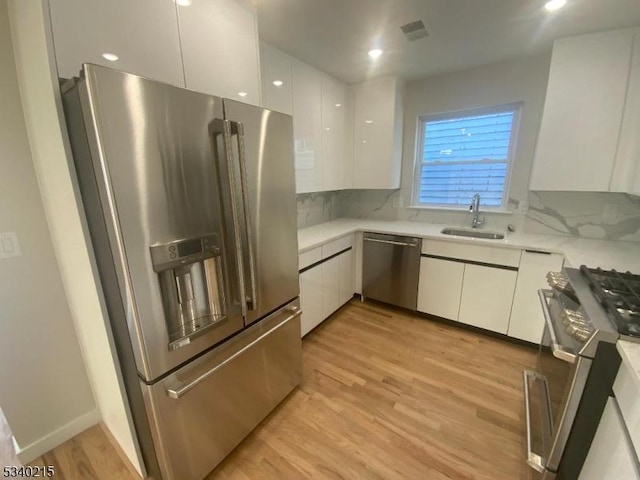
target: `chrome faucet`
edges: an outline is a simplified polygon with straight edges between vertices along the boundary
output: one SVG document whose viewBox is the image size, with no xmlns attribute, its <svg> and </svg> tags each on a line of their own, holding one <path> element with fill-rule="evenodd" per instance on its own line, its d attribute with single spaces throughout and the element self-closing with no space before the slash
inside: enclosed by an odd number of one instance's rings
<svg viewBox="0 0 640 480">
<path fill-rule="evenodd" d="M 472 198 L 472 202 L 468 210 L 473 214 L 472 224 L 472 228 L 476 228 L 484 224 L 485 222 L 484 218 L 479 218 L 480 196 L 477 192 Z"/>
</svg>

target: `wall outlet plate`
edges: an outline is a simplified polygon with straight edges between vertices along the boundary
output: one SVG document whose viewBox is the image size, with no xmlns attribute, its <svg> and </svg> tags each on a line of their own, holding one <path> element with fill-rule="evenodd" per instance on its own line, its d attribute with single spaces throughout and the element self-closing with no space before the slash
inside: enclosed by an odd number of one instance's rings
<svg viewBox="0 0 640 480">
<path fill-rule="evenodd" d="M 22 254 L 16 233 L 14 232 L 4 232 L 0 234 L 0 259 L 15 257 L 23 255 Z"/>
</svg>

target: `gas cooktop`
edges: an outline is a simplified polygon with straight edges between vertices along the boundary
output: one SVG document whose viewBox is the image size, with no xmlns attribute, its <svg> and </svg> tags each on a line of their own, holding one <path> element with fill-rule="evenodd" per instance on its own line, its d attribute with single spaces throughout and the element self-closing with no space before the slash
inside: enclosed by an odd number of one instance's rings
<svg viewBox="0 0 640 480">
<path fill-rule="evenodd" d="M 629 272 L 624 273 L 613 270 L 591 269 L 582 264 L 580 268 L 581 273 L 585 277 L 595 296 L 606 311 L 609 318 L 616 326 L 620 334 L 636 337 L 640 337 L 640 276 Z"/>
</svg>

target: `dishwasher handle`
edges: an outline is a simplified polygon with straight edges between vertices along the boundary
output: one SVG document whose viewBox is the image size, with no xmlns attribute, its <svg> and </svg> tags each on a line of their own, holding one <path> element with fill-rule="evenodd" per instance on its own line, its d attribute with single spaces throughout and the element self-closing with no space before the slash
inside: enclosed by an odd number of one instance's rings
<svg viewBox="0 0 640 480">
<path fill-rule="evenodd" d="M 413 243 L 403 242 L 391 240 L 386 240 L 378 239 L 374 238 L 364 237 L 363 241 L 366 241 L 380 243 L 406 247 L 418 248 L 418 243 Z"/>
</svg>

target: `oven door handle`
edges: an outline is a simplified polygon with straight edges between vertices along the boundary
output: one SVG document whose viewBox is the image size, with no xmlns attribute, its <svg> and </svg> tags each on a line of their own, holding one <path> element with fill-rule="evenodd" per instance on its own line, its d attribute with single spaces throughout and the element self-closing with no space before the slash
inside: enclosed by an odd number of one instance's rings
<svg viewBox="0 0 640 480">
<path fill-rule="evenodd" d="M 564 346 L 559 342 L 551 316 L 547 299 L 553 297 L 553 291 L 546 289 L 539 289 L 538 293 L 547 330 L 549 331 L 551 343 L 551 348 L 553 355 L 557 358 L 570 363 L 575 363 L 577 360 L 577 356 L 573 351 L 573 350 Z"/>
<path fill-rule="evenodd" d="M 546 461 L 542 456 L 533 452 L 532 447 L 532 436 L 531 415 L 529 383 L 530 378 L 534 378 L 543 380 L 546 392 L 546 400 L 550 413 L 550 402 L 546 378 L 531 370 L 524 370 L 523 374 L 524 386 L 525 411 L 526 417 L 527 443 L 527 464 L 537 472 L 544 473 L 546 469 Z"/>
</svg>

